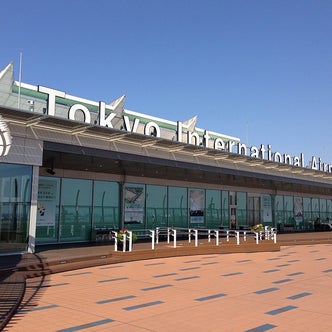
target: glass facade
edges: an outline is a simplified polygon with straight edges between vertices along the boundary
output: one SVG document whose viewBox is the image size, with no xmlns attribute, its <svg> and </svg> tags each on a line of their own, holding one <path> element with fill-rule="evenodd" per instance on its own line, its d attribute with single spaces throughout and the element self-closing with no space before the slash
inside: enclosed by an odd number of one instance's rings
<svg viewBox="0 0 332 332">
<path fill-rule="evenodd" d="M 152 229 L 156 227 L 176 227 L 180 228 L 197 227 L 204 227 L 212 229 L 227 228 L 249 229 L 254 225 L 260 223 L 271 226 L 278 227 L 278 231 L 313 231 L 316 217 L 324 221 L 332 218 L 332 200 L 324 198 L 266 194 L 210 189 L 129 183 L 121 184 L 117 182 L 51 177 L 39 177 L 36 229 L 36 244 L 54 243 L 87 242 L 93 240 L 93 230 L 125 227 L 132 230 Z M 1 242 L 8 244 L 25 249 L 28 232 L 31 190 L 31 167 L 1 164 L 1 223 L 0 228 Z"/>
<path fill-rule="evenodd" d="M 32 166 L 8 164 L 1 163 L 0 166 L 0 253 L 15 251 L 21 251 L 26 250 L 29 225 L 31 197 Z"/>
</svg>

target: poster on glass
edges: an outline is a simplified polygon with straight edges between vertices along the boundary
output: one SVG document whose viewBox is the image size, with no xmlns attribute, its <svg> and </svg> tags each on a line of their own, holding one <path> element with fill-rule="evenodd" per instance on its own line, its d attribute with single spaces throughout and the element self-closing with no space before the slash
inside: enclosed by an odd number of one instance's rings
<svg viewBox="0 0 332 332">
<path fill-rule="evenodd" d="M 204 194 L 204 190 L 198 189 L 189 189 L 189 198 L 190 218 L 190 223 L 193 224 L 204 224 L 204 205 L 205 199 Z"/>
<path fill-rule="evenodd" d="M 124 224 L 142 224 L 144 216 L 144 185 L 126 185 L 124 189 Z"/>
</svg>

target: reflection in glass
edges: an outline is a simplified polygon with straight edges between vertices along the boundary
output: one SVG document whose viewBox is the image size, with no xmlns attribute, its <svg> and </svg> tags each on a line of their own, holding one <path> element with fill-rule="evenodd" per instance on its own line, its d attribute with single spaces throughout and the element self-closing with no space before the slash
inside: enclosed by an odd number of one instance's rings
<svg viewBox="0 0 332 332">
<path fill-rule="evenodd" d="M 64 242 L 68 241 L 72 242 L 77 241 L 86 241 L 90 239 L 91 231 L 92 205 L 92 181 L 79 179 L 69 179 L 65 178 L 62 179 L 61 200 L 60 236 L 60 242 Z"/>
<path fill-rule="evenodd" d="M 221 206 L 221 191 L 219 190 L 206 190 L 206 220 L 207 226 L 208 228 L 217 229 L 221 226 L 222 222 L 222 216 L 221 218 L 222 213 Z"/>
<path fill-rule="evenodd" d="M 28 166 L 11 164 L 0 164 L 0 243 L 6 243 L 6 246 L 0 246 L 0 253 L 26 250 L 29 222 L 30 209 L 31 191 L 31 185 L 32 167 Z"/>
<path fill-rule="evenodd" d="M 179 187 L 169 187 L 168 206 L 169 226 L 174 227 L 184 227 L 182 228 L 188 227 L 188 213 L 187 192 L 187 188 Z"/>
<path fill-rule="evenodd" d="M 117 182 L 101 181 L 94 181 L 93 200 L 93 228 L 119 228 L 120 224 L 119 215 L 120 215 L 119 192 L 119 185 Z"/>
<path fill-rule="evenodd" d="M 147 190 L 146 197 L 146 202 L 147 224 L 147 229 L 153 229 L 157 227 L 168 227 L 167 220 L 167 186 L 147 185 L 146 192 Z"/>
</svg>

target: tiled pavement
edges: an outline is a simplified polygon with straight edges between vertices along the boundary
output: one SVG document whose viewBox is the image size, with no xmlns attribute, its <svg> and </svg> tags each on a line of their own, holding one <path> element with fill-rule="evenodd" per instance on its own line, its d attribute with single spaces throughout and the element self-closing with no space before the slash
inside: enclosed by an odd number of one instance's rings
<svg viewBox="0 0 332 332">
<path fill-rule="evenodd" d="M 182 331 L 332 331 L 332 291 L 331 287 L 332 269 L 332 243 L 282 246 L 280 251 L 268 252 L 199 255 L 136 261 L 105 265 L 47 275 L 43 277 L 27 279 L 27 290 L 21 308 L 3 331 Z"/>
</svg>

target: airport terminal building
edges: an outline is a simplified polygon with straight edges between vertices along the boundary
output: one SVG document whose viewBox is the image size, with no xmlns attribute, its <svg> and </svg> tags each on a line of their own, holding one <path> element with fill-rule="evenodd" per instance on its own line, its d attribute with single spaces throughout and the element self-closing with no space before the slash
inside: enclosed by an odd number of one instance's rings
<svg viewBox="0 0 332 332">
<path fill-rule="evenodd" d="M 248 147 L 237 138 L 196 127 L 197 116 L 185 121 L 171 121 L 124 109 L 125 96 L 121 97 L 109 104 L 83 99 L 52 88 L 35 86 L 14 80 L 14 68 L 11 62 L 0 74 L 0 254 L 26 251 L 34 252 L 36 245 L 96 241 L 96 230 L 126 227 L 131 230 L 151 229 L 157 227 L 248 229 L 259 223 L 275 227 L 280 231 L 314 231 L 314 220 L 332 219 L 332 165 L 314 156 L 293 156 L 276 151 L 268 144 Z"/>
</svg>

